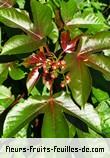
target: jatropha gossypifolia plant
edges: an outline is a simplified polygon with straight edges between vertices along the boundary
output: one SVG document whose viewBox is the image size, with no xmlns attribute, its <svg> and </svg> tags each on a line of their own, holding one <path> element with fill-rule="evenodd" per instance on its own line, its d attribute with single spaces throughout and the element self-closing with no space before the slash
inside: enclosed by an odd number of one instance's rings
<svg viewBox="0 0 110 158">
<path fill-rule="evenodd" d="M 91 94 L 92 84 L 91 68 L 100 71 L 106 80 L 110 80 L 110 56 L 106 53 L 110 48 L 110 35 L 109 18 L 103 16 L 103 8 L 107 6 L 99 1 L 69 0 L 38 0 L 22 1 L 20 2 L 16 0 L 2 0 L 0 3 L 0 12 L 1 42 L 0 47 L 1 51 L 0 58 L 0 102 L 2 107 L 0 118 L 2 120 L 0 136 L 5 137 L 16 137 L 17 134 L 24 129 L 27 137 L 36 137 L 39 132 L 37 127 L 41 126 L 40 129 L 40 137 L 71 137 L 78 136 L 80 137 L 83 126 L 86 130 L 86 137 L 98 137 L 105 136 L 105 132 L 102 127 L 102 121 L 96 108 L 91 103 L 89 99 Z M 11 86 L 13 82 L 16 92 L 16 81 L 23 82 L 28 90 L 24 89 L 23 93 L 11 95 L 11 89 L 6 87 L 6 85 Z M 34 136 L 31 132 L 33 125 L 35 127 Z M 42 118 L 40 122 L 40 117 Z"/>
</svg>

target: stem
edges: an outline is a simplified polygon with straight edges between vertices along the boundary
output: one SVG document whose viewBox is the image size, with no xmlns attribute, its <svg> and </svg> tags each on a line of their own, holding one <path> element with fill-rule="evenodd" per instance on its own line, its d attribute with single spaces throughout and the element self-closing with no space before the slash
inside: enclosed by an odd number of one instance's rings
<svg viewBox="0 0 110 158">
<path fill-rule="evenodd" d="M 45 45 L 45 49 L 46 49 L 48 55 L 52 54 L 51 53 L 48 47 L 48 45 Z"/>
<path fill-rule="evenodd" d="M 66 90 L 66 93 L 69 94 L 70 94 L 67 83 L 65 86 Z M 65 81 L 65 76 L 63 72 L 63 77 Z"/>
<path fill-rule="evenodd" d="M 53 80 L 52 80 L 50 88 L 50 97 L 52 97 L 53 93 Z"/>
<path fill-rule="evenodd" d="M 57 59 L 57 61 L 61 59 L 64 52 L 65 51 L 62 51 Z"/>
</svg>

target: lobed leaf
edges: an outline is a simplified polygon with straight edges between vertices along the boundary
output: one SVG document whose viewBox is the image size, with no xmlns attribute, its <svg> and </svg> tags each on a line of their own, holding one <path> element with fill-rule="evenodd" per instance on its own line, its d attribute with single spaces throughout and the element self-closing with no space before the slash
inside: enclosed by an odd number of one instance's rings
<svg viewBox="0 0 110 158">
<path fill-rule="evenodd" d="M 22 128 L 28 123 L 34 119 L 37 115 L 40 111 L 41 112 L 44 107 L 45 107 L 46 103 L 44 99 L 42 97 L 42 99 L 37 98 L 35 99 L 29 98 L 29 99 L 23 102 L 24 103 L 19 103 L 13 108 L 12 109 L 8 114 L 5 120 L 3 131 L 3 137 L 6 138 L 12 137 Z"/>
<path fill-rule="evenodd" d="M 93 129 L 95 131 L 99 133 L 103 132 L 100 130 L 102 130 L 101 127 L 101 121 L 99 116 L 97 112 L 93 107 L 91 104 L 87 103 L 82 110 L 73 102 L 69 95 L 66 95 L 64 92 L 62 95 L 58 97 L 57 95 L 56 100 L 58 102 L 60 106 L 62 106 L 65 112 L 76 117 L 85 122 L 88 126 L 89 127 Z"/>
</svg>

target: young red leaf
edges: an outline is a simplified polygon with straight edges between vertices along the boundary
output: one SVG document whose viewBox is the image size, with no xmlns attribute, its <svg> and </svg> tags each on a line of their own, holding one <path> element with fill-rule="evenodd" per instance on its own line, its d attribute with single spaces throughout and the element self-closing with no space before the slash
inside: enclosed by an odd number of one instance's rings
<svg viewBox="0 0 110 158">
<path fill-rule="evenodd" d="M 70 33 L 67 31 L 63 32 L 62 31 L 61 38 L 61 46 L 64 52 L 69 53 L 71 53 L 75 50 L 77 42 L 79 41 L 79 37 L 77 37 L 71 40 L 70 37 Z"/>
<path fill-rule="evenodd" d="M 28 91 L 29 92 L 32 90 L 39 78 L 40 77 L 39 72 L 37 67 L 36 67 L 29 73 L 26 84 Z"/>
<path fill-rule="evenodd" d="M 39 64 L 40 65 L 44 63 L 45 60 L 46 62 L 46 59 L 43 52 L 39 52 L 38 54 L 32 54 L 30 57 L 26 58 L 26 59 L 23 63 L 23 65 L 27 67 L 32 66 L 36 64 Z"/>
</svg>

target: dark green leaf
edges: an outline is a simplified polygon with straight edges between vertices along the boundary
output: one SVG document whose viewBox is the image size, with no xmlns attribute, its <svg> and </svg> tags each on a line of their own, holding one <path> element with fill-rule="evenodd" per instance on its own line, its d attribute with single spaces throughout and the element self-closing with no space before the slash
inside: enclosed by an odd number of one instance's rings
<svg viewBox="0 0 110 158">
<path fill-rule="evenodd" d="M 51 8 L 49 8 L 46 4 L 42 4 L 39 2 L 35 0 L 31 0 L 31 7 L 33 16 L 34 24 L 35 29 L 36 33 L 40 35 L 40 38 L 44 37 L 48 35 L 49 35 L 49 34 L 52 30 L 52 13 Z"/>
<path fill-rule="evenodd" d="M 91 54 L 93 55 L 89 55 L 87 58 L 87 61 L 85 61 L 86 64 L 91 67 L 95 69 L 100 71 L 101 72 L 106 76 L 107 76 L 108 79 L 110 79 L 110 57 L 105 56 L 102 54 Z"/>
<path fill-rule="evenodd" d="M 44 41 L 45 40 L 38 40 L 38 41 L 33 39 L 29 36 L 25 35 L 18 35 L 14 36 L 7 41 L 4 45 L 2 50 L 1 55 L 8 55 L 19 54 L 28 53 L 34 51 L 39 48 L 39 47 L 43 45 Z"/>
<path fill-rule="evenodd" d="M 109 31 L 107 32 L 100 32 L 95 35 L 91 37 L 87 36 L 89 37 L 85 36 L 82 36 L 82 38 L 80 42 L 80 48 L 79 51 L 78 49 L 79 53 L 83 54 L 84 53 L 92 53 L 99 52 L 105 49 L 110 49 L 110 33 Z"/>
<path fill-rule="evenodd" d="M 6 64 L 0 64 L 0 84 L 1 84 L 7 79 L 8 73 L 8 68 Z"/>
<path fill-rule="evenodd" d="M 84 106 L 87 101 L 88 98 L 91 90 L 91 79 L 90 74 L 88 69 L 82 62 L 77 60 L 75 56 L 70 54 L 71 55 L 67 55 L 65 59 L 66 59 L 67 64 L 67 68 L 69 66 L 68 70 L 70 73 L 70 78 L 71 80 L 69 84 L 69 88 L 70 88 L 74 99 L 80 106 Z"/>
<path fill-rule="evenodd" d="M 77 3 L 76 0 L 72 0 L 66 1 L 63 0 L 61 3 L 61 15 L 65 23 L 66 23 L 72 19 L 74 14 L 75 14 L 78 9 L 77 7 Z"/>
<path fill-rule="evenodd" d="M 69 137 L 69 132 L 68 125 L 66 121 L 63 113 L 62 112 L 61 107 L 59 107 L 59 105 L 53 102 L 52 104 L 54 105 L 48 105 L 48 106 L 45 112 L 43 122 L 42 133 L 42 137 L 49 138 L 65 138 Z"/>
</svg>

